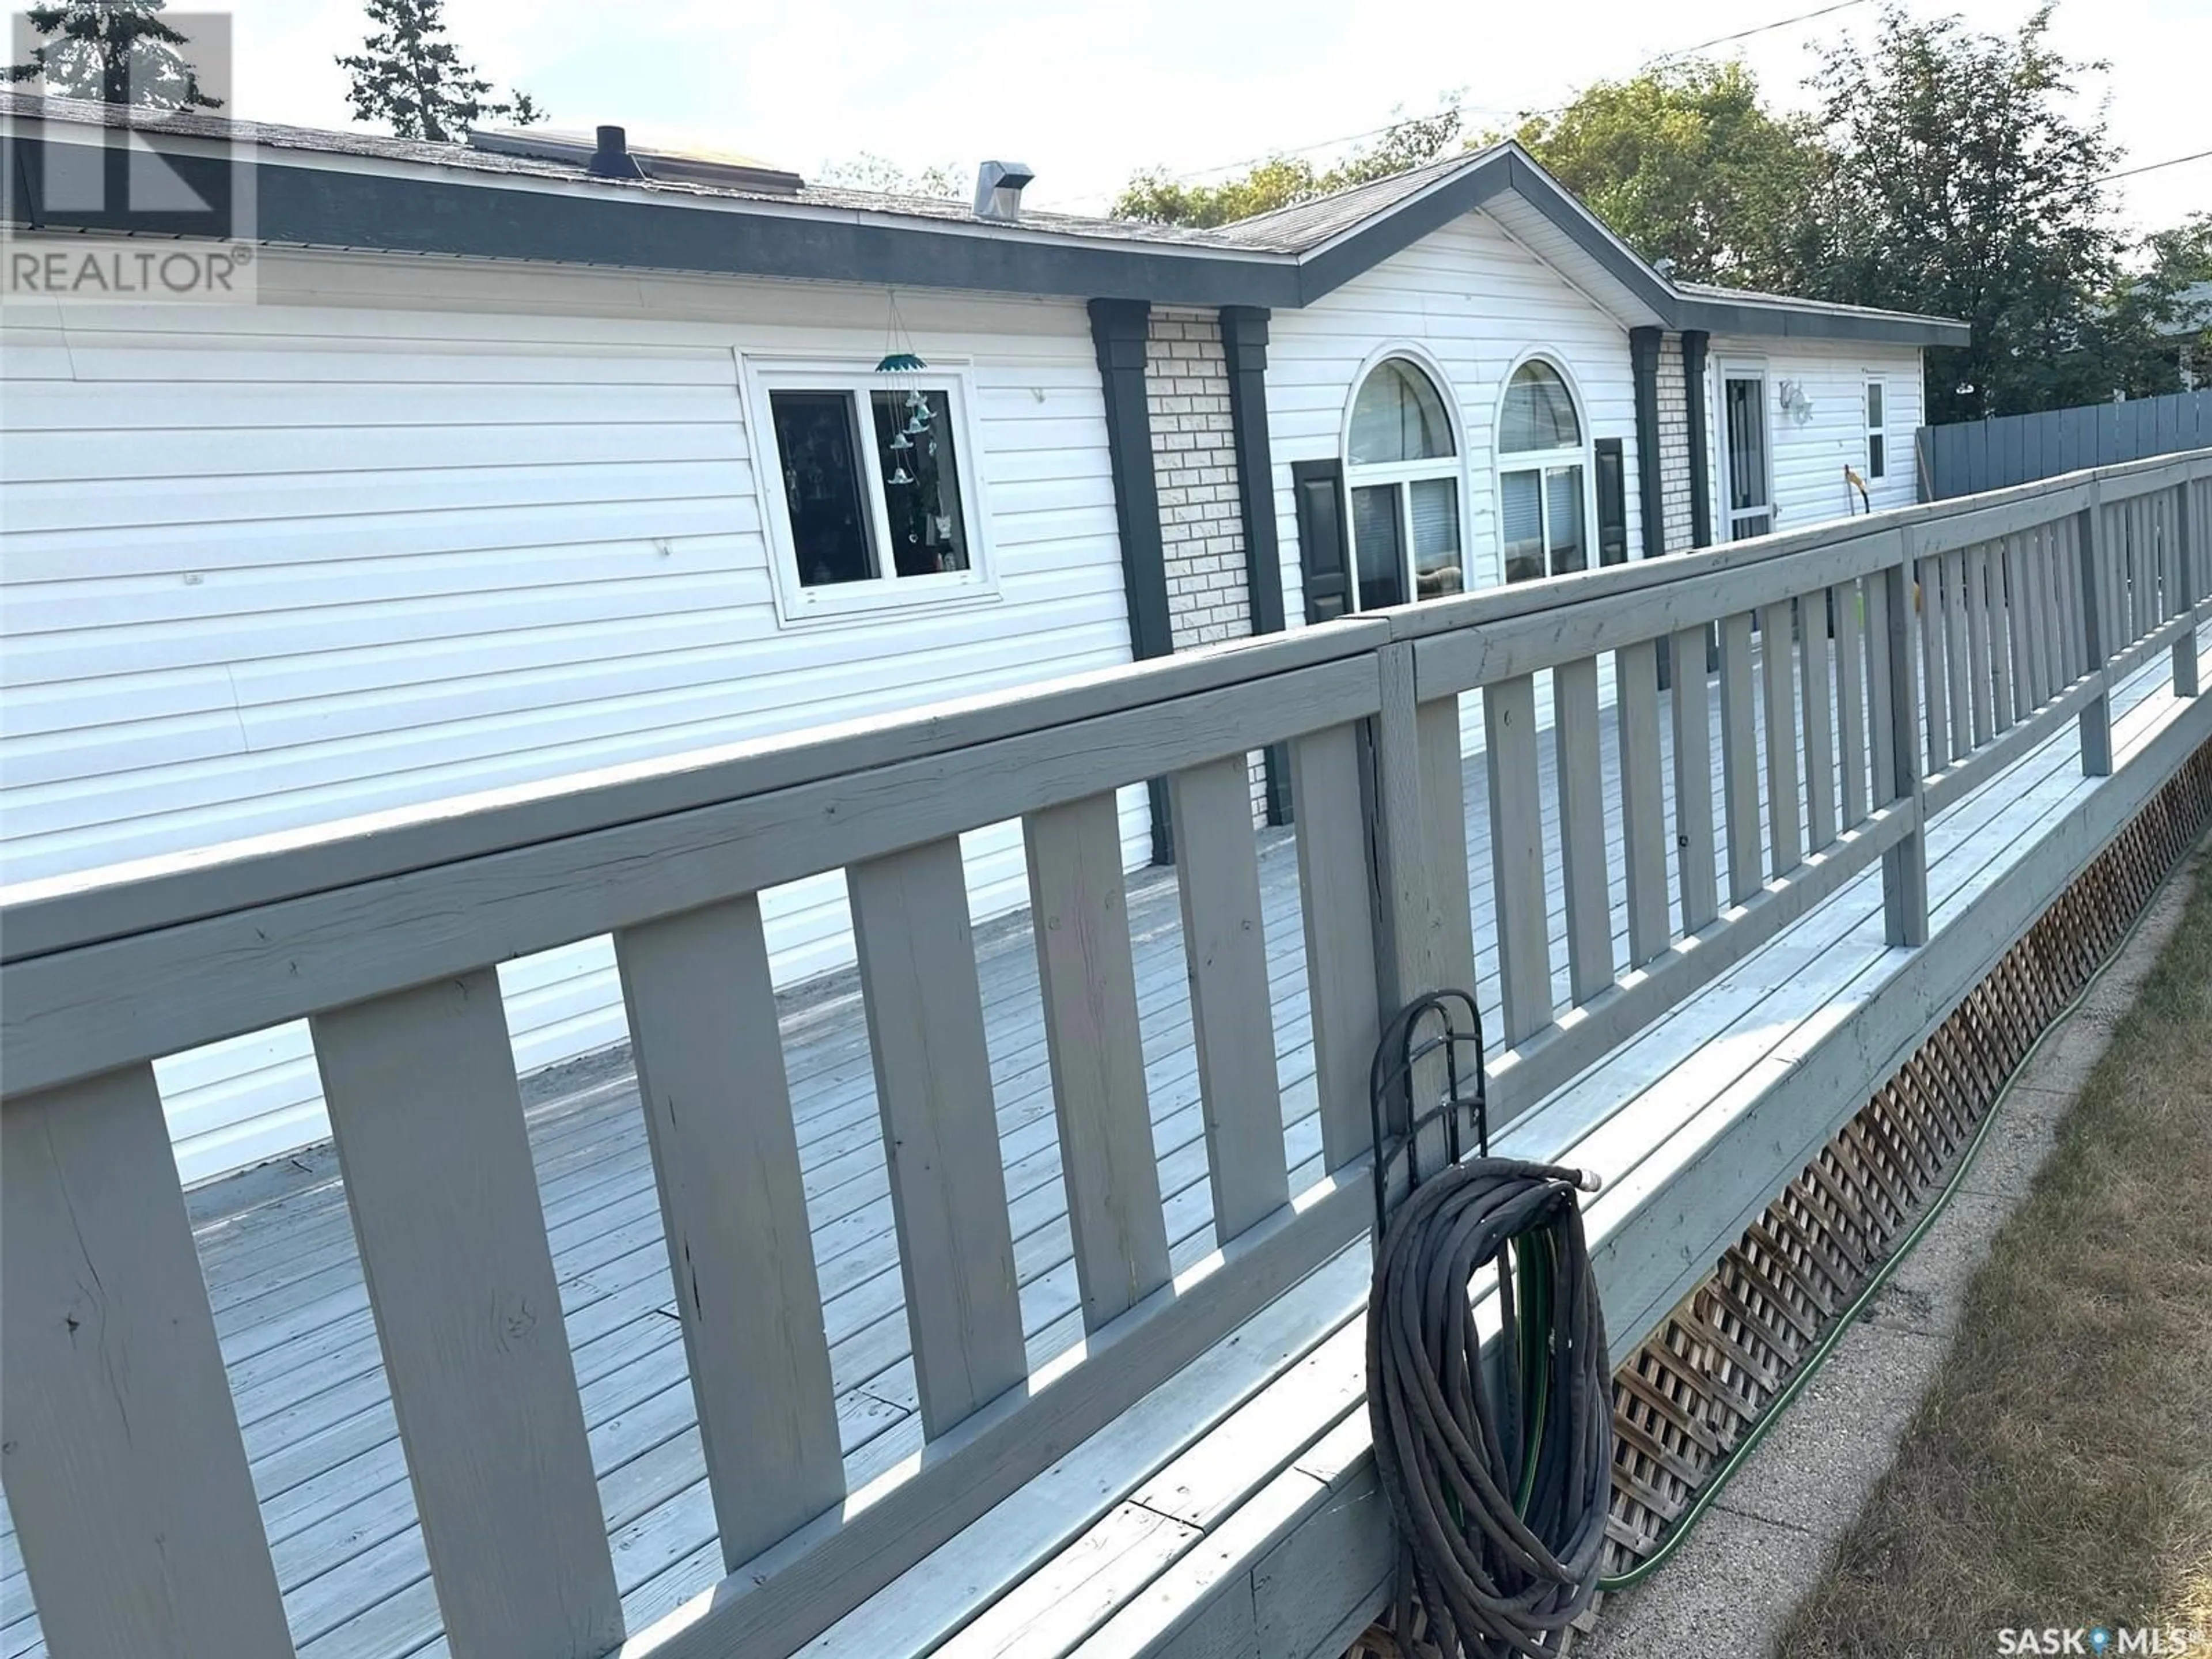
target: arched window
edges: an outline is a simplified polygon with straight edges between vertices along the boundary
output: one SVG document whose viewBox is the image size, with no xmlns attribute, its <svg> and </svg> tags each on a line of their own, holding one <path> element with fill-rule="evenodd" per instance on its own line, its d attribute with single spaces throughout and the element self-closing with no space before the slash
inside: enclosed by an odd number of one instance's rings
<svg viewBox="0 0 2212 1659">
<path fill-rule="evenodd" d="M 1346 445 L 1346 480 L 1350 493 L 1354 572 L 1353 608 L 1369 610 L 1460 592 L 1464 584 L 1459 509 L 1461 469 L 1447 405 L 1432 378 L 1408 358 L 1393 357 L 1378 363 L 1362 385 L 1353 403 Z"/>
<path fill-rule="evenodd" d="M 1504 575 L 1509 583 L 1583 569 L 1589 564 L 1587 495 L 1590 474 L 1587 434 L 1569 386 L 1558 369 L 1543 360 L 1532 360 L 1514 371 L 1506 391 L 1498 428 L 1498 489 Z"/>
</svg>

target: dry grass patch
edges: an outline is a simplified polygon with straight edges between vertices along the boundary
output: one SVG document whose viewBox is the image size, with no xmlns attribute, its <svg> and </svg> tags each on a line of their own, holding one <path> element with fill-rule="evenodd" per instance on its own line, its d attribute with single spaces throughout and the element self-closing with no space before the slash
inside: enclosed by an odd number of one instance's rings
<svg viewBox="0 0 2212 1659">
<path fill-rule="evenodd" d="M 1781 1655 L 1932 1659 L 1995 1653 L 2002 1628 L 2158 1626 L 2212 1631 L 2212 860 L 2203 860 L 2181 923 L 2058 1134 L 2057 1148 L 1971 1287 L 1954 1342 L 1886 1475 L 1816 1589 L 1797 1608 L 1778 1643 Z"/>
</svg>

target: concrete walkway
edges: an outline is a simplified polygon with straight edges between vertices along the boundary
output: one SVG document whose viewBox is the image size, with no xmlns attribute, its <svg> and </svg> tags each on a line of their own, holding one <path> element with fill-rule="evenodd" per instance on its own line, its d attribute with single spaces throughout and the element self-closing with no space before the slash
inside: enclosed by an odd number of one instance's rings
<svg viewBox="0 0 2212 1659">
<path fill-rule="evenodd" d="M 1894 1455 L 1904 1430 L 1948 1348 L 1967 1288 L 2000 1228 L 2025 1196 L 2055 1143 L 2056 1130 L 2179 922 L 2209 843 L 2199 843 L 2154 900 L 2142 926 L 2083 1003 L 2049 1037 L 2016 1083 L 1961 1190 L 1668 1564 L 1642 1585 L 1605 1601 L 1594 1630 L 1574 1647 L 1578 1659 L 1676 1659 L 1686 1654 L 1764 1659 L 1797 1601 L 1808 1594 Z"/>
</svg>

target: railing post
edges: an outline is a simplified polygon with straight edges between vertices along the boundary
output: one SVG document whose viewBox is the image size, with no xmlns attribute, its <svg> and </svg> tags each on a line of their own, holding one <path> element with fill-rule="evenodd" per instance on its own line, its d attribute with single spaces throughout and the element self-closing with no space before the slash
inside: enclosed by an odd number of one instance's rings
<svg viewBox="0 0 2212 1659">
<path fill-rule="evenodd" d="M 2109 599 L 2101 535 L 2101 491 L 2094 477 L 2087 484 L 2087 501 L 2080 514 L 2078 543 L 2083 630 L 2087 672 L 2097 684 L 2097 692 L 2084 706 L 2080 715 L 2080 739 L 2083 775 L 2093 777 L 2111 775 L 2112 769 L 2109 696 Z"/>
<path fill-rule="evenodd" d="M 1449 789 L 1452 811 L 1463 811 L 1458 795 L 1462 778 L 1455 739 L 1449 776 L 1424 779 L 1424 736 L 1418 703 L 1413 644 L 1400 640 L 1377 648 L 1379 706 L 1362 746 L 1361 778 L 1373 883 L 1378 1028 L 1386 1027 L 1406 1004 L 1428 992 L 1455 987 L 1449 958 L 1455 955 L 1439 891 L 1452 891 L 1454 884 L 1438 882 L 1431 866 L 1433 838 L 1429 831 L 1431 790 Z M 1417 1071 L 1412 1083 L 1415 1100 L 1432 1103 L 1443 1091 L 1442 1056 L 1433 1056 Z M 1425 1135 L 1420 1154 L 1428 1168 L 1443 1153 L 1444 1127 L 1440 1119 Z M 1403 1133 L 1395 1109 L 1385 1123 L 1386 1133 Z"/>
<path fill-rule="evenodd" d="M 1900 538 L 1900 557 L 1881 573 L 1884 672 L 1876 684 L 1877 782 L 1887 790 L 1891 809 L 1911 813 L 1911 830 L 1883 854 L 1883 881 L 1886 939 L 1893 946 L 1915 947 L 1927 944 L 1929 928 L 1920 714 L 1918 617 L 1914 588 L 1915 537 L 1909 530 Z M 1888 762 L 1886 777 L 1879 769 L 1881 758 Z"/>
<path fill-rule="evenodd" d="M 2174 575 L 2178 591 L 2177 614 L 2191 617 L 2190 626 L 2172 646 L 2172 686 L 2177 697 L 2195 697 L 2200 693 L 2197 611 L 2203 585 L 2194 542 L 2197 530 L 2193 512 L 2192 482 L 2185 465 L 2185 475 L 2175 487 L 2174 529 Z"/>
</svg>

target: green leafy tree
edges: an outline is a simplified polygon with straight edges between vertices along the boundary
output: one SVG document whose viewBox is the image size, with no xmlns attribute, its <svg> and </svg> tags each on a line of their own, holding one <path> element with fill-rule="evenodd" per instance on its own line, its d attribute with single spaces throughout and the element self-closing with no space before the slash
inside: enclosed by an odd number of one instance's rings
<svg viewBox="0 0 2212 1659">
<path fill-rule="evenodd" d="M 2075 114 L 2076 77 L 2105 66 L 2067 61 L 2046 44 L 2051 10 L 2044 6 L 2009 37 L 1969 32 L 1955 16 L 1923 21 L 1896 8 L 1884 11 L 1870 45 L 1839 44 L 1810 83 L 1823 100 L 1819 119 L 1832 158 L 1818 202 L 1822 248 L 1809 273 L 1811 291 L 1831 299 L 1962 318 L 1973 326 L 1970 344 L 1928 351 L 1929 419 L 1937 422 L 2081 404 L 2112 395 L 2115 355 L 2142 326 L 2141 310 L 2118 308 L 2123 245 L 2100 183 L 2120 158 L 2101 118 Z"/>
<path fill-rule="evenodd" d="M 1626 80 L 1594 84 L 1559 112 L 1529 118 L 1514 135 L 1606 224 L 1649 260 L 1668 259 L 1680 279 L 1757 288 L 1788 288 L 1801 282 L 1817 245 L 1808 209 L 1826 169 L 1825 150 L 1808 121 L 1778 119 L 1762 106 L 1755 77 L 1740 64 L 1693 60 L 1649 69 Z"/>
<path fill-rule="evenodd" d="M 2212 385 L 2212 211 L 2146 237 L 2131 253 L 2141 269 L 2124 280 L 2108 310 L 2093 326 L 2106 335 L 2113 390 L 2130 397 L 2160 396 L 2195 386 Z"/>
<path fill-rule="evenodd" d="M 441 0 L 368 0 L 367 14 L 373 28 L 362 53 L 338 57 L 336 61 L 352 76 L 349 100 L 358 120 L 386 122 L 398 137 L 459 143 L 471 128 L 497 118 L 523 126 L 544 119 L 544 113 L 528 94 L 516 90 L 501 101 L 487 99 L 493 83 L 478 76 L 474 65 L 464 63 L 445 33 Z"/>
<path fill-rule="evenodd" d="M 852 189 L 890 194 L 957 199 L 968 195 L 968 186 L 959 165 L 939 161 L 910 171 L 891 160 L 872 152 L 862 152 L 855 157 L 828 162 L 820 173 L 823 181 Z"/>
<path fill-rule="evenodd" d="M 1301 157 L 1279 154 L 1256 163 L 1247 172 L 1212 185 L 1188 185 L 1157 168 L 1135 174 L 1109 210 L 1115 217 L 1206 228 L 1231 222 L 1387 176 L 1426 162 L 1462 145 L 1462 118 L 1456 96 L 1437 115 L 1398 118 L 1372 141 L 1324 170 Z"/>
<path fill-rule="evenodd" d="M 74 0 L 73 3 L 33 5 L 25 15 L 32 30 L 46 39 L 32 48 L 28 63 L 9 66 L 5 76 L 10 83 L 40 79 L 54 95 L 161 110 L 221 107 L 222 101 L 202 90 L 195 67 L 179 49 L 188 46 L 188 38 L 161 16 L 167 0 Z"/>
</svg>

